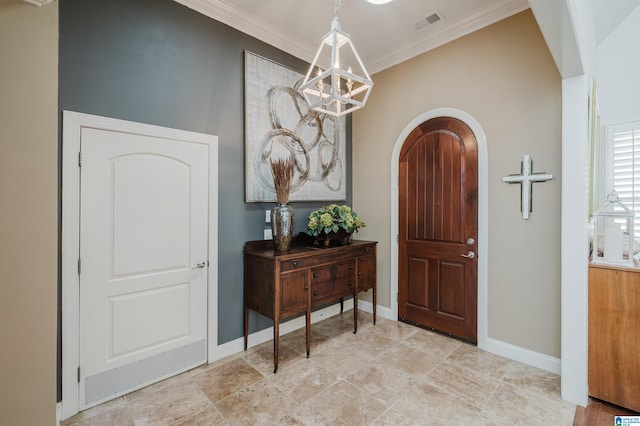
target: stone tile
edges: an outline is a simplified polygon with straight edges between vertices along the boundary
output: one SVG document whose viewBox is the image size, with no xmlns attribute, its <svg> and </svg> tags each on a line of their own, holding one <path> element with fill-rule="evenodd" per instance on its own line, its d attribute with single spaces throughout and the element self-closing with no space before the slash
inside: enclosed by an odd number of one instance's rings
<svg viewBox="0 0 640 426">
<path fill-rule="evenodd" d="M 465 344 L 457 340 L 428 330 L 418 329 L 419 330 L 402 341 L 404 343 L 413 348 L 426 352 L 430 352 L 442 357 L 445 358 L 450 355 L 461 346 Z"/>
<path fill-rule="evenodd" d="M 563 401 L 558 397 L 556 401 L 517 389 L 508 384 L 502 383 L 484 407 L 483 412 L 495 425 L 507 425 L 524 424 L 532 426 L 564 425 L 572 426 L 575 413 L 575 405 Z"/>
<path fill-rule="evenodd" d="M 301 403 L 318 394 L 332 385 L 339 380 L 338 376 L 329 371 L 311 359 L 305 359 L 292 366 L 269 377 L 269 380 L 294 401 L 297 403 Z"/>
<path fill-rule="evenodd" d="M 356 371 L 367 364 L 371 360 L 375 354 L 371 354 L 361 350 L 357 346 L 351 345 L 343 345 L 334 349 L 325 349 L 316 353 L 312 353 L 311 359 L 320 365 L 324 368 L 342 378 Z"/>
<path fill-rule="evenodd" d="M 372 329 L 384 336 L 395 341 L 402 341 L 419 331 L 419 328 L 398 321 L 394 321 L 383 318 L 378 318 L 376 325 Z"/>
<path fill-rule="evenodd" d="M 479 371 L 495 379 L 502 380 L 505 375 L 514 362 L 505 358 L 495 355 L 468 344 L 463 344 L 451 354 L 446 359 L 458 365 L 474 370 Z"/>
<path fill-rule="evenodd" d="M 286 345 L 298 353 L 306 357 L 306 333 L 304 328 L 287 334 L 280 337 L 280 345 Z M 312 354 L 314 351 L 322 350 L 327 345 L 334 344 L 333 339 L 326 335 L 317 331 L 312 325 L 311 334 L 310 350 Z"/>
<path fill-rule="evenodd" d="M 378 357 L 380 361 L 385 362 L 388 366 L 388 368 L 403 372 L 418 378 L 425 376 L 445 359 L 428 352 L 423 352 L 413 348 L 403 343 L 399 343 L 383 353 Z"/>
<path fill-rule="evenodd" d="M 449 361 L 443 361 L 426 376 L 425 380 L 438 388 L 455 396 L 471 405 L 481 409 L 501 382 L 483 374 L 479 371 L 470 370 L 452 363 Z"/>
<path fill-rule="evenodd" d="M 464 425 L 477 423 L 481 417 L 481 413 L 480 409 L 469 404 L 427 382 L 422 382 L 417 385 L 393 406 L 393 409 L 421 425 L 436 425 L 449 424 Z"/>
<path fill-rule="evenodd" d="M 373 327 L 373 314 L 359 309 L 358 314 L 358 331 Z M 349 309 L 351 310 L 346 311 L 339 315 L 339 317 L 353 327 L 353 309 Z M 377 320 L 380 320 L 380 317 L 378 316 Z"/>
<path fill-rule="evenodd" d="M 76 415 L 69 418 L 60 423 L 61 426 L 109 426 L 117 424 L 132 424 L 131 416 L 127 408 L 127 403 L 124 396 L 115 399 L 81 412 Z"/>
<path fill-rule="evenodd" d="M 419 426 L 424 423 L 417 422 L 403 415 L 397 411 L 393 409 L 388 409 L 385 413 L 372 423 L 372 425 L 379 426 Z"/>
<path fill-rule="evenodd" d="M 229 361 L 216 367 L 207 369 L 193 379 L 198 386 L 213 403 L 226 397 L 247 386 L 257 382 L 263 379 L 263 375 L 251 366 L 242 358 L 237 358 Z"/>
<path fill-rule="evenodd" d="M 397 344 L 397 342 L 382 335 L 376 332 L 371 327 L 363 330 L 359 330 L 357 334 L 355 334 L 351 340 L 352 344 L 356 345 L 359 349 L 375 354 L 381 353 Z"/>
<path fill-rule="evenodd" d="M 304 328 L 280 337 L 280 369 L 273 375 L 273 340 L 251 348 L 246 351 L 200 367 L 85 411 L 62 422 L 61 426 L 152 425 L 309 425 L 313 424 L 398 425 L 460 424 L 471 425 L 572 425 L 575 406 L 561 400 L 559 396 L 560 376 L 487 353 L 471 345 L 416 327 L 382 318 L 373 326 L 371 313 L 360 312 L 358 334 L 353 334 L 353 310 L 312 325 L 311 357 L 306 359 Z"/>
<path fill-rule="evenodd" d="M 230 396 L 215 403 L 215 406 L 229 425 L 272 425 L 279 424 L 278 419 L 282 418 L 295 406 L 293 401 L 273 384 L 266 380 L 262 380 Z"/>
<path fill-rule="evenodd" d="M 312 398 L 283 418 L 281 423 L 288 424 L 315 425 L 369 425 L 387 409 L 383 404 L 351 384 L 344 381 L 339 381 L 328 389 Z"/>
<path fill-rule="evenodd" d="M 270 341 L 255 347 L 243 354 L 242 357 L 245 361 L 264 376 L 274 374 L 274 364 L 273 341 Z M 279 358 L 278 371 L 279 371 L 296 362 L 307 357 L 284 345 L 279 345 Z"/>
<path fill-rule="evenodd" d="M 195 413 L 203 412 L 208 408 L 212 406 L 211 402 L 195 383 L 191 381 L 171 380 L 166 380 L 127 395 L 128 407 L 132 420 L 141 424 L 178 424 L 188 418 Z"/>
<path fill-rule="evenodd" d="M 561 380 L 559 375 L 540 369 L 520 363 L 514 362 L 509 368 L 505 376 L 503 381 L 512 385 L 517 388 L 523 389 L 552 399 L 558 399 L 560 395 Z"/>
<path fill-rule="evenodd" d="M 321 333 L 333 338 L 343 335 L 348 334 L 346 335 L 353 334 L 353 322 L 344 321 L 343 319 L 337 316 L 335 316 L 325 320 L 312 324 L 312 328 Z"/>
<path fill-rule="evenodd" d="M 405 394 L 420 380 L 415 376 L 394 368 L 390 368 L 388 361 L 382 357 L 373 360 L 352 374 L 346 377 L 345 380 L 359 388 L 389 407 Z"/>
<path fill-rule="evenodd" d="M 195 413 L 184 418 L 179 420 L 172 424 L 174 426 L 222 426 L 227 424 L 225 420 L 221 414 L 216 410 L 214 406 L 211 406 L 200 412 Z"/>
</svg>

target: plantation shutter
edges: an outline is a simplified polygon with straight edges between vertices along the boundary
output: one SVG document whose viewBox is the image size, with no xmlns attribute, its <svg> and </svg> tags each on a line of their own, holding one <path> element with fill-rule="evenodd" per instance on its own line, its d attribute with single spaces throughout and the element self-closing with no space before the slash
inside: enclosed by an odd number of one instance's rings
<svg viewBox="0 0 640 426">
<path fill-rule="evenodd" d="M 633 211 L 636 216 L 634 219 L 634 233 L 636 239 L 640 239 L 640 126 L 640 122 L 629 125 L 620 125 L 612 126 L 613 131 L 609 133 L 613 136 L 612 151 L 613 165 L 612 169 L 613 179 L 613 188 L 618 194 L 622 202 Z"/>
</svg>

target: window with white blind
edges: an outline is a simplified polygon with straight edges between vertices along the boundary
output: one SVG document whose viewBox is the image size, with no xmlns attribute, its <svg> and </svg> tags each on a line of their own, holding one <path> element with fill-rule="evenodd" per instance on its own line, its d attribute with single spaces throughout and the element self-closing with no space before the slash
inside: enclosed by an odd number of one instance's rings
<svg viewBox="0 0 640 426">
<path fill-rule="evenodd" d="M 634 221 L 634 230 L 635 238 L 640 240 L 640 122 L 635 122 L 619 125 L 607 126 L 607 142 L 609 163 L 608 186 L 617 192 L 622 202 L 636 214 Z"/>
</svg>

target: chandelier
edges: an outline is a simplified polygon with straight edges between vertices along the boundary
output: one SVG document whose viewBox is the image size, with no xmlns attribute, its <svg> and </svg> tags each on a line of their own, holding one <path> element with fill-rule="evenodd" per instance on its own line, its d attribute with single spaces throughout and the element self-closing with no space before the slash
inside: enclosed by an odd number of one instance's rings
<svg viewBox="0 0 640 426">
<path fill-rule="evenodd" d="M 300 88 L 311 108 L 319 112 L 338 117 L 352 112 L 364 106 L 370 93 L 373 83 L 360 58 L 348 34 L 342 32 L 338 16 L 338 11 L 340 7 L 340 0 L 335 0 L 335 10 L 330 32 L 323 37 L 320 46 Z"/>
</svg>

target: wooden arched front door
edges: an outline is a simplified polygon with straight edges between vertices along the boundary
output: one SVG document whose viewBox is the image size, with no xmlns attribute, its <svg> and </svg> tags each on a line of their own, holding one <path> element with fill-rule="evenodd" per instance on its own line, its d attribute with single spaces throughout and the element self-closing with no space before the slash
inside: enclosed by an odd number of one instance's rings
<svg viewBox="0 0 640 426">
<path fill-rule="evenodd" d="M 437 330 L 475 343 L 477 339 L 477 259 L 478 211 L 477 204 L 478 182 L 477 142 L 471 129 L 460 120 L 449 117 L 439 117 L 424 122 L 411 132 L 404 143 L 399 158 L 399 242 L 398 315 L 400 320 Z"/>
</svg>

